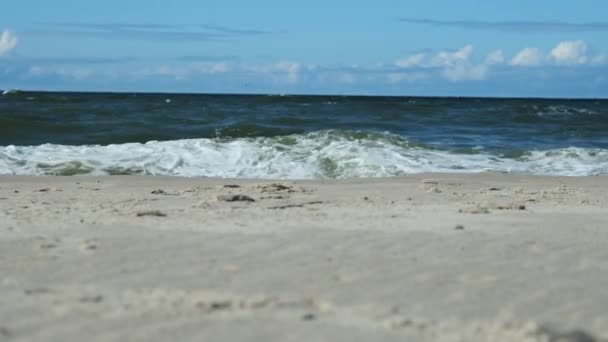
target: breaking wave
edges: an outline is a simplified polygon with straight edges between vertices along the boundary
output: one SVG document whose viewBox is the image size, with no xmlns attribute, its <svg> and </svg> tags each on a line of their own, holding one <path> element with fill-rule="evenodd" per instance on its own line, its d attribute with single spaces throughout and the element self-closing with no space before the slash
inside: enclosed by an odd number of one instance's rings
<svg viewBox="0 0 608 342">
<path fill-rule="evenodd" d="M 546 150 L 510 152 L 475 150 L 447 150 L 431 147 L 394 134 L 331 130 L 275 137 L 194 139 L 103 145 L 85 145 L 79 146 L 48 144 L 33 146 L 0 146 L 0 175 L 107 175 L 130 174 L 238 178 L 291 179 L 354 178 L 365 177 L 388 177 L 424 172 L 479 172 L 491 170 L 542 175 L 560 175 L 575 176 L 608 174 L 608 149 L 574 147 Z"/>
</svg>

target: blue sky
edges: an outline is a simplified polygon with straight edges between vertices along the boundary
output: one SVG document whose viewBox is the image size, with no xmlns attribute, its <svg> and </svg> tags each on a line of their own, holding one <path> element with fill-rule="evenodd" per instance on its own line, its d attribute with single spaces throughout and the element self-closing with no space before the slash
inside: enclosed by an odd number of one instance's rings
<svg viewBox="0 0 608 342">
<path fill-rule="evenodd" d="M 398 95 L 608 97 L 608 1 L 602 0 L 524 0 L 495 1 L 451 0 L 300 1 L 128 0 L 83 1 L 79 0 L 3 0 L 0 22 L 0 88 L 53 90 L 245 93 L 280 93 Z"/>
</svg>

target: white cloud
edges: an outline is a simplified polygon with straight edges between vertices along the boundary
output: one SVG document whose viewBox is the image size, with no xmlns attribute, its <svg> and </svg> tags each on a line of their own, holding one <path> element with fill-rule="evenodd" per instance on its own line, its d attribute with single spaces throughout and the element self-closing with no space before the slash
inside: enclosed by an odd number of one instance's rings
<svg viewBox="0 0 608 342">
<path fill-rule="evenodd" d="M 448 51 L 441 51 L 433 55 L 429 55 L 422 53 L 411 55 L 403 59 L 396 61 L 395 65 L 403 69 L 416 68 L 438 69 L 438 75 L 450 81 L 471 81 L 482 80 L 486 78 L 489 71 L 489 66 L 502 63 L 504 60 L 501 50 L 495 51 L 488 55 L 484 61 L 476 63 L 471 60 L 474 48 L 469 44 L 456 50 Z M 414 77 L 409 73 L 396 72 L 388 75 L 388 81 L 392 83 L 397 83 L 403 81 L 408 81 L 420 79 L 419 75 Z"/>
<path fill-rule="evenodd" d="M 15 48 L 18 42 L 18 39 L 15 34 L 14 35 L 11 31 L 5 30 L 4 30 L 0 36 L 0 56 L 2 56 L 8 53 Z"/>
<path fill-rule="evenodd" d="M 517 67 L 533 67 L 545 65 L 570 66 L 600 65 L 608 64 L 608 54 L 598 54 L 592 57 L 588 52 L 588 45 L 582 40 L 563 41 L 558 44 L 547 54 L 538 48 L 532 47 L 525 48 L 518 52 L 510 61 L 506 58 L 502 49 L 498 49 L 490 52 L 481 61 L 473 58 L 474 47 L 469 44 L 459 49 L 450 51 L 443 51 L 433 54 L 415 53 L 397 61 L 393 64 L 401 69 L 439 69 L 439 74 L 450 81 L 475 80 L 482 80 L 486 78 L 492 67 L 505 64 Z M 407 78 L 400 71 L 388 76 L 389 82 L 396 82 Z"/>
<path fill-rule="evenodd" d="M 588 53 L 588 44 L 580 39 L 575 41 L 563 41 L 559 43 L 546 55 L 539 48 L 526 48 L 520 51 L 509 63 L 513 66 L 518 66 L 531 67 L 550 64 L 560 66 L 573 66 L 596 65 L 602 64 L 606 61 L 606 57 L 602 54 L 590 57 Z"/>
<path fill-rule="evenodd" d="M 489 53 L 486 57 L 484 63 L 487 65 L 495 65 L 504 63 L 505 59 L 504 55 L 502 50 L 496 50 L 494 51 Z"/>
<path fill-rule="evenodd" d="M 442 51 L 430 56 L 424 53 L 417 53 L 406 57 L 395 62 L 395 65 L 403 69 L 412 68 L 426 68 L 449 67 L 465 63 L 467 63 L 473 51 L 473 45 L 467 45 L 459 49 L 451 51 Z"/>
<path fill-rule="evenodd" d="M 395 63 L 398 66 L 402 68 L 407 68 L 423 66 L 423 63 L 426 57 L 426 54 L 422 53 L 416 53 L 418 54 L 411 55 L 403 59 L 399 60 Z"/>
<path fill-rule="evenodd" d="M 537 48 L 525 48 L 518 53 L 511 61 L 510 64 L 514 66 L 521 66 L 526 67 L 537 66 L 541 64 L 543 60 L 543 54 L 541 50 Z"/>
<path fill-rule="evenodd" d="M 559 65 L 579 65 L 586 64 L 588 60 L 587 53 L 587 44 L 581 40 L 575 41 L 562 41 L 550 52 L 549 57 L 550 60 Z"/>
<path fill-rule="evenodd" d="M 447 51 L 439 52 L 431 61 L 431 66 L 446 67 L 452 66 L 463 63 L 468 61 L 473 51 L 473 45 L 467 45 L 455 51 Z"/>
</svg>

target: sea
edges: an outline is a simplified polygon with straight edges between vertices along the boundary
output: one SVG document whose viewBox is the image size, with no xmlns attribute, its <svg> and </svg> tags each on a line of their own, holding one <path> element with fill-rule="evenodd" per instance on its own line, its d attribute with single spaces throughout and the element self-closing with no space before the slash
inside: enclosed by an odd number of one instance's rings
<svg viewBox="0 0 608 342">
<path fill-rule="evenodd" d="M 167 175 L 171 176 L 279 179 L 332 179 L 400 176 L 424 172 L 446 172 L 473 173 L 489 171 L 536 175 L 588 176 L 608 174 L 608 100 L 405 97 L 248 95 L 104 93 L 5 92 L 0 98 L 0 175 Z"/>
</svg>

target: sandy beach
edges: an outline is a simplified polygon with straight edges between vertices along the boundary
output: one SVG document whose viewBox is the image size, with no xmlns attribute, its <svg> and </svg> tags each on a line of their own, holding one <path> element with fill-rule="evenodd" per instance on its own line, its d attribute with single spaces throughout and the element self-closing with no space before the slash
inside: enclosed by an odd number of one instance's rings
<svg viewBox="0 0 608 342">
<path fill-rule="evenodd" d="M 481 174 L 422 174 L 399 178 L 314 181 L 280 181 L 128 176 L 96 177 L 46 177 L 0 176 L 0 341 L 160 341 L 175 340 L 242 341 L 608 341 L 608 177 L 539 177 L 485 173 Z"/>
</svg>

